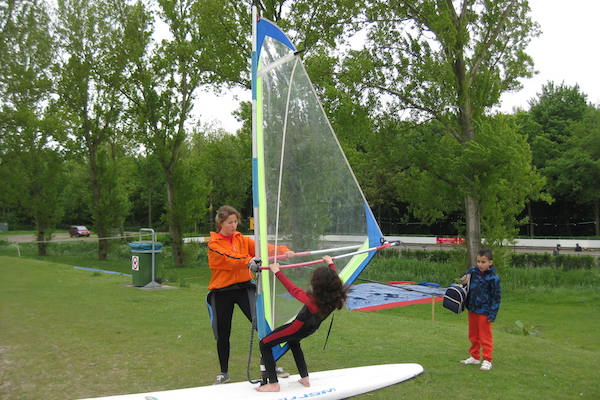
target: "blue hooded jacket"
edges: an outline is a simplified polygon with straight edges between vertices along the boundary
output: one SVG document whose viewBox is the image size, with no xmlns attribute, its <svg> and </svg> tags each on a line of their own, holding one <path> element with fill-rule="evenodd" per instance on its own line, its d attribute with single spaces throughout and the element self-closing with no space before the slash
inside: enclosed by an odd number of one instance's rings
<svg viewBox="0 0 600 400">
<path fill-rule="evenodd" d="M 501 290 L 500 279 L 496 273 L 493 264 L 487 271 L 482 272 L 476 267 L 472 267 L 465 273 L 471 275 L 470 280 L 469 292 L 467 298 L 466 307 L 471 312 L 488 316 L 489 322 L 494 322 L 496 318 L 500 305 L 501 299 Z"/>
</svg>

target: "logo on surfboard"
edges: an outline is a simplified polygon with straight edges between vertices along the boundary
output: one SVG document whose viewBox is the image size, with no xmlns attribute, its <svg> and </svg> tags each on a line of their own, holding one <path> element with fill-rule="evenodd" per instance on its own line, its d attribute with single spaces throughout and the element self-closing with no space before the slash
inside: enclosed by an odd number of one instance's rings
<svg viewBox="0 0 600 400">
<path fill-rule="evenodd" d="M 296 400 L 314 398 L 328 394 L 336 391 L 335 387 L 332 387 L 332 388 L 321 390 L 317 392 L 306 393 L 299 395 L 295 395 L 283 397 L 278 399 L 279 400 Z"/>
</svg>

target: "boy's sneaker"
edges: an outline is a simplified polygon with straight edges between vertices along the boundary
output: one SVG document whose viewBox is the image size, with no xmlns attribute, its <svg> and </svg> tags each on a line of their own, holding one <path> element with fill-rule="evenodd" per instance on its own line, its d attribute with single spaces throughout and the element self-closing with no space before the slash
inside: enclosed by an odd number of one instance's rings
<svg viewBox="0 0 600 400">
<path fill-rule="evenodd" d="M 477 365 L 481 364 L 481 361 L 472 357 L 470 357 L 468 358 L 460 361 L 461 364 L 470 365 Z"/>
<path fill-rule="evenodd" d="M 285 371 L 282 367 L 277 367 L 276 370 L 277 376 L 280 378 L 287 378 L 290 376 L 289 372 Z"/>
<path fill-rule="evenodd" d="M 214 383 L 213 381 L 213 385 L 223 384 L 228 382 L 230 381 L 230 377 L 227 375 L 222 374 L 218 374 L 216 377 Z"/>
<path fill-rule="evenodd" d="M 479 370 L 488 371 L 492 369 L 492 363 L 490 361 L 484 360 Z"/>
</svg>

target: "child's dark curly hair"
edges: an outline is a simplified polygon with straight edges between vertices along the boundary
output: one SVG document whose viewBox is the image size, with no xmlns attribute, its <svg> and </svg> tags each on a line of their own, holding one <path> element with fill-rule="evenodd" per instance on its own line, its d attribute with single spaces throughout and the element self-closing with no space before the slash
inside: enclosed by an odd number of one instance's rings
<svg viewBox="0 0 600 400">
<path fill-rule="evenodd" d="M 319 309 L 319 314 L 322 316 L 326 316 L 334 310 L 342 308 L 346 300 L 348 290 L 345 288 L 336 271 L 328 267 L 323 266 L 314 270 L 312 275 L 311 282 L 312 289 L 308 293 L 315 298 Z"/>
</svg>

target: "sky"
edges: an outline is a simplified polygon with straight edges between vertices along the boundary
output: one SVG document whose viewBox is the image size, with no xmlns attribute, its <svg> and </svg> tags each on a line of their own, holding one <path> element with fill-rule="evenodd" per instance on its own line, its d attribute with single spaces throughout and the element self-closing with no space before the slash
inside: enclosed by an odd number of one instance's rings
<svg viewBox="0 0 600 400">
<path fill-rule="evenodd" d="M 569 86 L 579 85 L 580 91 L 587 95 L 587 101 L 600 106 L 600 52 L 598 42 L 600 38 L 600 0 L 529 0 L 532 18 L 540 24 L 542 35 L 532 40 L 527 51 L 534 61 L 537 74 L 532 78 L 522 80 L 523 88 L 517 92 L 502 94 L 500 111 L 510 113 L 516 108 L 528 109 L 530 100 L 537 97 L 543 85 L 550 81 L 558 85 L 563 83 Z M 197 103 L 202 105 L 202 110 L 197 111 L 202 123 L 211 123 L 233 133 L 242 126 L 230 113 L 237 109 L 239 101 L 250 101 L 250 92 L 239 89 L 226 90 L 222 95 L 206 94 L 199 94 Z"/>
</svg>

